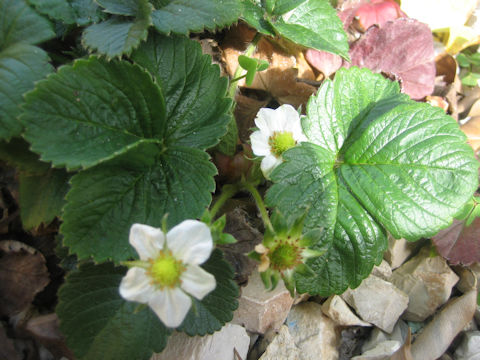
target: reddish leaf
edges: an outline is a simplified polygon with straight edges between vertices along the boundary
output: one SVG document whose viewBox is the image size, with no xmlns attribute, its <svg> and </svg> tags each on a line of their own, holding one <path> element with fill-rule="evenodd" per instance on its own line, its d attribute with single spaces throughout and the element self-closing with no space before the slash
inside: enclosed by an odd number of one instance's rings
<svg viewBox="0 0 480 360">
<path fill-rule="evenodd" d="M 452 225 L 448 228 L 439 232 L 432 240 L 440 254 L 452 264 L 454 265 L 458 264 L 469 265 L 475 262 L 480 262 L 480 218 L 475 218 L 469 227 L 465 227 L 463 221 L 455 220 Z"/>
<path fill-rule="evenodd" d="M 324 51 L 320 51 L 312 49 L 308 49 L 306 52 L 305 57 L 311 66 L 322 72 L 327 78 L 341 67 L 343 61 L 341 57 L 338 55 L 330 53 Z"/>
<path fill-rule="evenodd" d="M 338 14 L 344 25 L 344 27 L 348 27 L 355 19 L 358 30 L 364 32 L 373 25 L 382 25 L 389 21 L 394 20 L 400 17 L 407 17 L 400 8 L 400 6 L 393 0 L 346 0 L 342 6 L 342 11 Z"/>
<path fill-rule="evenodd" d="M 434 88 L 435 74 L 433 39 L 430 29 L 424 24 L 412 19 L 401 18 L 387 23 L 382 28 L 372 27 L 351 47 L 350 54 L 352 61 L 351 65 L 368 68 L 376 72 L 382 72 L 400 81 L 403 92 L 409 95 L 414 99 L 420 99 L 432 93 Z"/>
</svg>

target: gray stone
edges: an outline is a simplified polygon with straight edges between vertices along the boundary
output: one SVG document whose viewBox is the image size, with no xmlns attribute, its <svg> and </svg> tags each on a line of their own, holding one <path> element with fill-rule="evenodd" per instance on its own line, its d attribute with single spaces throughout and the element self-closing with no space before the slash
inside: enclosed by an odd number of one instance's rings
<svg viewBox="0 0 480 360">
<path fill-rule="evenodd" d="M 409 302 L 408 307 L 402 318 L 407 320 L 421 322 L 434 313 L 438 307 L 444 304 L 450 297 L 452 288 L 457 282 L 459 278 L 449 267 L 444 258 L 439 256 L 431 257 L 428 248 L 424 248 L 413 258 L 394 271 L 390 281 L 409 296 Z"/>
<path fill-rule="evenodd" d="M 392 270 L 395 269 L 403 264 L 407 258 L 411 255 L 414 248 L 415 244 L 408 241 L 404 239 L 395 239 L 389 235 L 388 240 L 389 245 L 387 250 L 384 255 L 384 259 L 389 263 Z"/>
<path fill-rule="evenodd" d="M 479 326 L 480 328 L 480 306 L 477 306 L 474 316 L 474 318 L 476 322 L 477 326 Z"/>
<path fill-rule="evenodd" d="M 154 354 L 150 360 L 210 360 L 215 359 L 236 360 L 235 351 L 242 359 L 246 359 L 249 347 L 250 339 L 245 329 L 239 325 L 227 324 L 219 331 L 211 335 L 190 337 L 184 333 L 178 332 L 174 333 L 169 339 L 166 347 L 162 353 L 158 354 Z"/>
<path fill-rule="evenodd" d="M 397 321 L 400 316 L 408 306 L 408 296 L 402 291 L 392 284 L 373 275 L 371 275 L 361 283 L 361 285 L 355 289 L 349 289 L 341 296 L 349 305 L 353 307 L 360 318 L 365 321 L 375 325 L 386 332 L 391 333 Z"/>
<path fill-rule="evenodd" d="M 439 358 L 448 348 L 454 339 L 468 323 L 473 317 L 476 307 L 477 291 L 473 290 L 460 297 L 451 299 L 441 310 L 437 312 L 433 318 L 424 328 L 422 332 L 418 334 L 411 347 L 412 356 L 414 360 L 434 360 Z"/>
<path fill-rule="evenodd" d="M 290 333 L 287 326 L 283 325 L 280 329 L 278 334 L 268 346 L 266 350 L 259 360 L 297 360 L 301 358 L 301 353 L 299 348 L 295 344 L 294 339 Z"/>
<path fill-rule="evenodd" d="M 372 271 L 371 274 L 388 281 L 392 274 L 392 270 L 390 266 L 387 261 L 383 260 L 382 261 L 379 266 L 374 266 Z"/>
<path fill-rule="evenodd" d="M 466 332 L 462 341 L 456 350 L 454 354 L 455 360 L 480 360 L 480 331 L 469 331 L 471 332 Z"/>
<path fill-rule="evenodd" d="M 286 322 L 288 329 L 301 353 L 300 360 L 334 360 L 338 359 L 338 349 L 340 338 L 335 322 L 323 314 L 321 309 L 321 305 L 313 302 L 305 302 L 298 305 L 294 306 L 288 315 Z"/>
<path fill-rule="evenodd" d="M 333 295 L 326 300 L 321 306 L 322 312 L 339 325 L 346 326 L 371 326 L 371 324 L 363 321 L 356 316 L 340 296 L 336 295 Z"/>
<path fill-rule="evenodd" d="M 389 334 L 383 331 L 378 328 L 374 328 L 371 333 L 369 338 L 362 347 L 362 352 L 364 353 L 370 350 L 375 348 L 379 344 L 388 341 L 396 341 L 402 344 L 404 344 L 408 334 L 409 328 L 407 324 L 400 319 L 396 324 L 392 332 Z"/>
<path fill-rule="evenodd" d="M 475 273 L 470 269 L 468 267 L 464 267 L 459 265 L 460 266 L 454 266 L 453 269 L 459 277 L 460 279 L 457 283 L 455 287 L 463 293 L 464 293 L 477 288 L 477 277 Z"/>
<path fill-rule="evenodd" d="M 284 322 L 293 303 L 293 299 L 290 295 L 289 291 L 284 286 L 283 282 L 279 282 L 276 288 L 272 291 L 266 290 L 258 272 L 258 270 L 252 273 L 246 287 L 242 288 L 242 293 L 239 302 L 239 308 L 235 311 L 232 323 L 244 326 L 249 331 L 263 334 L 269 329 L 278 330 Z"/>
<path fill-rule="evenodd" d="M 402 343 L 398 341 L 394 340 L 388 340 L 378 344 L 373 348 L 369 350 L 358 356 L 353 357 L 352 360 L 386 360 L 390 359 L 393 354 L 398 350 L 399 350 L 402 345 Z"/>
</svg>

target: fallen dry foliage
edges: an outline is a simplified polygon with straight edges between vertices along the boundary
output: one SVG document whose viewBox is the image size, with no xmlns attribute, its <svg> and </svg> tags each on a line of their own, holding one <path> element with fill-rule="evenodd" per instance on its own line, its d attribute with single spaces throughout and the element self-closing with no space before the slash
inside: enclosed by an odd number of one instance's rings
<svg viewBox="0 0 480 360">
<path fill-rule="evenodd" d="M 49 282 L 49 275 L 43 255 L 32 248 L 20 242 L 11 240 L 0 242 L 0 315 L 5 316 L 12 316 L 24 310 L 31 304 L 36 294 L 42 290 Z"/>
</svg>

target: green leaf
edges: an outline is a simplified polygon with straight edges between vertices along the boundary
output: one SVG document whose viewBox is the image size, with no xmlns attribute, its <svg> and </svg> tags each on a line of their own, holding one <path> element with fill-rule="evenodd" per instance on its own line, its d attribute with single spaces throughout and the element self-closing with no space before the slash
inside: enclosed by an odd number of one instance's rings
<svg viewBox="0 0 480 360">
<path fill-rule="evenodd" d="M 104 18 L 105 14 L 100 11 L 100 8 L 94 0 L 29 0 L 29 3 L 35 6 L 36 10 L 40 13 L 49 17 L 52 19 L 61 21 L 67 24 L 72 24 L 76 23 L 81 26 L 89 24 L 93 22 L 98 22 Z"/>
<path fill-rule="evenodd" d="M 459 66 L 463 67 L 467 67 L 470 65 L 470 61 L 469 57 L 468 57 L 464 54 L 463 53 L 459 53 L 456 58 L 457 62 L 458 62 Z"/>
<path fill-rule="evenodd" d="M 38 226 L 42 223 L 47 224 L 51 222 L 55 217 L 60 215 L 64 202 L 64 198 L 68 189 L 68 179 L 71 176 L 61 169 L 52 169 L 50 164 L 39 161 L 39 156 L 29 150 L 29 144 L 20 138 L 14 138 L 7 142 L 0 142 L 0 158 L 11 165 L 16 167 L 19 172 L 19 196 L 20 214 L 24 228 L 28 230 Z"/>
<path fill-rule="evenodd" d="M 308 0 L 274 0 L 275 3 L 273 8 L 273 10 L 268 12 L 273 15 L 282 15 L 294 9 L 298 6 Z"/>
<path fill-rule="evenodd" d="M 480 74 L 472 72 L 470 72 L 465 75 L 467 76 L 462 77 L 461 81 L 463 85 L 470 86 L 474 87 L 477 86 L 480 80 Z"/>
<path fill-rule="evenodd" d="M 105 12 L 112 14 L 127 16 L 137 16 L 138 11 L 139 7 L 139 2 L 147 3 L 147 1 L 129 0 L 97 0 L 97 3 L 102 7 L 103 7 Z M 142 6 L 145 7 L 145 5 Z"/>
<path fill-rule="evenodd" d="M 324 255 L 308 263 L 317 275 L 313 279 L 297 275 L 297 287 L 300 292 L 318 293 L 324 295 L 343 292 L 348 286 L 355 287 L 368 275 L 374 264 L 378 262 L 386 246 L 385 229 L 397 238 L 403 237 L 411 241 L 430 236 L 449 225 L 458 211 L 471 197 L 478 184 L 477 176 L 478 164 L 455 121 L 440 110 L 426 104 L 414 102 L 398 92 L 398 86 L 364 69 L 354 68 L 338 72 L 333 82 L 327 81 L 308 103 L 306 117 L 302 119 L 302 125 L 309 141 L 284 153 L 284 163 L 277 167 L 271 175 L 274 185 L 269 189 L 266 199 L 269 206 L 275 206 L 288 217 L 298 216 L 310 207 L 305 223 L 306 230 L 322 226 L 325 230 L 322 238 L 313 248 L 327 251 Z"/>
<path fill-rule="evenodd" d="M 100 54 L 104 54 L 109 58 L 119 57 L 123 54 L 130 54 L 132 50 L 138 47 L 143 40 L 146 40 L 148 33 L 148 27 L 150 26 L 151 20 L 149 15 L 143 14 L 146 16 L 139 16 L 132 20 L 120 17 L 113 17 L 103 22 L 97 24 L 93 24 L 84 31 L 82 40 L 85 46 L 91 49 L 97 50 Z"/>
<path fill-rule="evenodd" d="M 238 287 L 233 280 L 234 272 L 230 264 L 225 261 L 222 252 L 216 248 L 212 254 L 208 261 L 202 266 L 206 271 L 214 275 L 217 283 L 215 290 L 210 293 L 201 301 L 192 297 L 193 305 L 182 324 L 178 329 L 186 333 L 191 336 L 211 334 L 215 331 L 220 330 L 223 325 L 233 319 L 233 312 L 238 307 L 238 303 L 237 299 L 239 295 Z"/>
<path fill-rule="evenodd" d="M 272 25 L 265 17 L 265 11 L 258 3 L 258 1 L 252 0 L 242 0 L 243 9 L 242 14 L 242 19 L 258 31 L 264 34 L 272 36 L 276 36 L 276 32 Z"/>
<path fill-rule="evenodd" d="M 233 115 L 227 126 L 227 132 L 221 139 L 219 143 L 215 148 L 217 150 L 222 153 L 226 155 L 231 156 L 235 155 L 237 149 L 238 135 L 238 129 L 236 121 Z"/>
<path fill-rule="evenodd" d="M 478 185 L 477 175 L 478 163 L 472 154 L 471 149 L 465 142 L 465 137 L 454 120 L 439 109 L 426 104 L 405 100 L 380 101 L 360 123 L 361 135 L 344 150 L 344 164 L 340 166 L 341 176 L 348 185 L 352 193 L 361 200 L 365 208 L 396 238 L 403 238 L 413 241 L 423 237 L 431 237 L 451 223 L 454 215 L 469 199 Z"/>
<path fill-rule="evenodd" d="M 98 22 L 104 18 L 105 14 L 99 10 L 101 9 L 94 0 L 72 0 L 70 3 L 73 9 L 76 16 L 76 23 L 81 26 L 83 26 L 92 23 Z"/>
<path fill-rule="evenodd" d="M 269 65 L 267 61 L 259 59 L 251 58 L 241 54 L 238 58 L 239 65 L 244 69 L 247 70 L 246 79 L 246 83 L 249 87 L 253 81 L 257 71 L 262 71 L 267 69 Z"/>
<path fill-rule="evenodd" d="M 125 267 L 115 267 L 109 263 L 98 265 L 86 264 L 77 271 L 67 276 L 66 282 L 59 291 L 59 302 L 56 311 L 60 319 L 60 326 L 62 333 L 66 336 L 67 344 L 78 359 L 128 360 L 148 360 L 154 352 L 160 352 L 164 349 L 171 331 L 165 327 L 157 317 L 148 307 L 138 308 L 138 304 L 126 301 L 120 297 L 118 289 L 121 280 L 125 273 Z"/>
<path fill-rule="evenodd" d="M 152 81 L 150 75 L 138 66 L 121 61 L 108 62 L 91 56 L 90 60 L 77 60 L 73 66 L 64 66 L 45 80 L 38 83 L 36 89 L 27 95 L 25 111 L 21 119 L 25 126 L 25 138 L 32 143 L 32 150 L 42 154 L 42 160 L 51 161 L 56 166 L 65 166 L 69 169 L 88 168 L 120 154 L 142 142 L 153 142 L 160 143 L 165 131 L 165 106 L 161 91 Z"/>
<path fill-rule="evenodd" d="M 64 210 L 64 222 L 61 227 L 61 232 L 65 235 L 64 242 L 81 260 L 92 256 L 98 263 L 110 259 L 117 263 L 136 256 L 134 249 L 128 244 L 128 235 L 132 223 L 142 223 L 161 228 L 162 216 L 168 213 L 168 223 L 170 227 L 187 218 L 199 218 L 211 200 L 211 193 L 216 186 L 213 180 L 216 170 L 206 153 L 199 150 L 173 146 L 160 155 L 154 144 L 142 144 L 139 148 L 133 149 L 128 153 L 107 163 L 79 173 L 72 178 L 72 187 L 67 196 L 67 204 Z"/>
<path fill-rule="evenodd" d="M 42 159 L 51 160 L 57 166 L 64 164 L 70 168 L 89 168 L 72 177 L 72 188 L 68 194 L 61 229 L 66 244 L 83 259 L 93 256 L 96 262 L 111 258 L 118 262 L 135 255 L 128 242 L 129 227 L 136 222 L 160 227 L 162 216 L 169 212 L 168 223 L 174 225 L 187 218 L 199 218 L 211 201 L 211 193 L 215 187 L 213 177 L 216 171 L 204 149 L 217 143 L 225 129 L 231 102 L 226 97 L 226 79 L 219 79 L 219 68 L 210 64 L 208 56 L 202 56 L 200 46 L 187 38 L 157 38 L 154 34 L 138 53 L 160 64 L 152 70 L 152 75 L 138 65 L 123 61 L 108 62 L 94 57 L 88 60 L 79 60 L 72 66 L 64 66 L 55 74 L 38 84 L 36 89 L 28 95 L 23 120 L 26 125 L 25 137 L 32 143 L 32 148 L 41 154 Z M 165 104 L 162 93 L 167 94 Z"/>
<path fill-rule="evenodd" d="M 210 56 L 202 54 L 200 44 L 181 36 L 175 36 L 167 37 L 156 34 L 150 34 L 148 41 L 131 55 L 134 61 L 148 70 L 156 79 L 158 84 L 161 84 L 166 103 L 168 123 L 167 134 L 168 140 L 166 144 L 173 143 L 180 145 L 202 149 L 209 148 L 217 144 L 221 136 L 225 134 L 225 127 L 232 117 L 230 110 L 233 102 L 226 95 L 228 81 L 225 77 L 220 78 L 220 68 L 216 65 L 212 65 Z"/>
<path fill-rule="evenodd" d="M 37 175 L 45 174 L 51 168 L 51 164 L 40 161 L 38 155 L 29 150 L 29 144 L 21 138 L 14 138 L 7 142 L 4 141 L 0 142 L 0 159 L 15 167 L 20 171 L 26 174 Z"/>
<path fill-rule="evenodd" d="M 20 184 L 19 189 L 19 196 L 20 214 L 23 226 L 27 231 L 38 226 L 43 223 L 48 224 L 57 216 L 61 214 L 62 207 L 65 203 L 64 198 L 69 188 L 68 180 L 70 176 L 64 169 L 51 169 L 47 172 L 40 175 L 30 175 L 26 173 L 20 173 L 19 180 Z"/>
<path fill-rule="evenodd" d="M 29 3 L 33 5 L 40 14 L 46 15 L 55 20 L 60 20 L 67 24 L 72 24 L 76 22 L 76 16 L 74 11 L 69 1 L 65 0 L 29 0 Z"/>
<path fill-rule="evenodd" d="M 33 88 L 35 82 L 43 78 L 52 71 L 52 67 L 48 63 L 49 59 L 47 55 L 43 50 L 31 45 L 19 43 L 6 48 L 0 52 L 0 138 L 4 139 L 8 139 L 20 133 L 22 129 L 21 123 L 16 119 L 21 112 L 19 107 L 23 102 L 23 94 Z"/>
<path fill-rule="evenodd" d="M 157 8 L 152 14 L 152 20 L 155 27 L 159 32 L 167 35 L 171 33 L 187 35 L 190 32 L 199 32 L 205 29 L 213 30 L 218 27 L 228 26 L 237 21 L 241 13 L 242 8 L 240 0 L 198 0 L 194 1 L 186 0 L 172 0 L 168 1 L 163 1 L 163 6 Z"/>
<path fill-rule="evenodd" d="M 50 24 L 46 19 L 39 15 L 32 9 L 28 5 L 24 0 L 0 0 L 0 14 L 2 14 L 0 21 L 0 51 L 19 42 L 30 44 L 37 44 L 47 40 L 55 36 Z"/>
<path fill-rule="evenodd" d="M 288 13 L 271 22 L 278 34 L 296 43 L 307 47 L 325 51 L 340 55 L 345 59 L 349 61 L 347 37 L 342 24 L 335 11 L 331 6 L 328 0 L 307 0 L 299 5 L 292 13 Z"/>
</svg>

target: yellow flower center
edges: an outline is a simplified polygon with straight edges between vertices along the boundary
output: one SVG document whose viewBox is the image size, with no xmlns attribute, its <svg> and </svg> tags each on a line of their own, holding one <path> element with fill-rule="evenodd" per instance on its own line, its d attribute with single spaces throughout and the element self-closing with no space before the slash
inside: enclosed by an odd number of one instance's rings
<svg viewBox="0 0 480 360">
<path fill-rule="evenodd" d="M 272 248 L 268 254 L 272 268 L 281 272 L 282 271 L 294 268 L 301 263 L 301 254 L 302 248 L 298 246 L 298 241 L 287 239 L 281 239 L 277 245 Z"/>
<path fill-rule="evenodd" d="M 186 269 L 182 262 L 176 259 L 169 250 L 161 251 L 158 257 L 155 259 L 150 260 L 151 265 L 148 271 L 148 275 L 153 279 L 153 283 L 162 289 L 165 287 L 173 288 L 177 286 L 181 283 L 180 279 L 181 275 Z"/>
<path fill-rule="evenodd" d="M 268 141 L 272 152 L 276 157 L 280 157 L 285 151 L 295 146 L 297 142 L 293 138 L 293 133 L 286 131 L 281 132 L 274 132 L 272 136 L 270 136 Z"/>
</svg>

